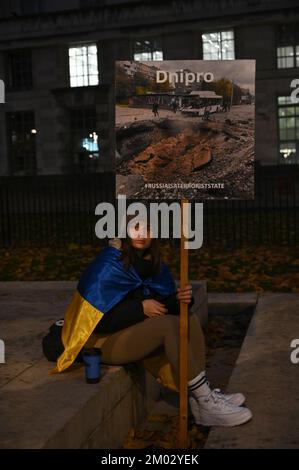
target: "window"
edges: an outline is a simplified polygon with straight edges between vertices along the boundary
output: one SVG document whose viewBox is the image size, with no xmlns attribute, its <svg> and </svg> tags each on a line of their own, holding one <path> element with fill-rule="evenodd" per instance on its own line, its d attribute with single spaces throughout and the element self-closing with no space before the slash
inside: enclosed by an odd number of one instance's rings
<svg viewBox="0 0 299 470">
<path fill-rule="evenodd" d="M 292 47 L 277 47 L 277 67 L 280 68 L 294 68 L 295 64 L 295 54 L 294 56 L 295 49 Z M 299 46 L 297 46 L 296 49 L 296 66 L 299 66 Z"/>
<path fill-rule="evenodd" d="M 8 52 L 6 57 L 7 61 L 7 88 L 13 91 L 24 90 L 32 88 L 32 69 L 31 54 L 31 50 L 27 49 L 21 49 Z"/>
<path fill-rule="evenodd" d="M 206 33 L 202 34 L 203 50 L 203 59 L 206 60 L 231 60 L 235 58 L 234 43 L 234 34 L 233 30 L 229 30 L 225 31 L 215 32 Z"/>
<path fill-rule="evenodd" d="M 280 96 L 278 99 L 278 108 L 279 130 L 279 139 L 280 143 L 279 152 L 279 163 L 290 164 L 299 163 L 299 104 L 293 103 L 291 100 L 290 96 Z"/>
<path fill-rule="evenodd" d="M 290 68 L 299 67 L 299 24 L 290 23 L 292 24 L 284 25 L 280 26 L 278 32 L 277 58 L 277 68 Z"/>
<path fill-rule="evenodd" d="M 32 111 L 25 111 L 23 112 L 19 112 L 7 113 L 7 120 L 8 142 L 10 160 L 11 170 L 12 174 L 34 174 L 36 169 L 36 149 L 35 140 L 36 134 L 34 112 Z"/>
<path fill-rule="evenodd" d="M 90 108 L 82 108 L 70 110 L 71 138 L 71 145 L 74 163 L 77 172 L 84 173 L 94 171 L 97 167 L 99 159 L 100 150 L 98 134 L 96 130 L 96 109 L 92 107 Z"/>
<path fill-rule="evenodd" d="M 149 39 L 147 40 L 139 40 L 135 42 L 134 47 L 134 61 L 156 61 L 163 60 L 163 53 L 161 44 L 158 39 Z"/>
<path fill-rule="evenodd" d="M 99 81 L 98 67 L 97 46 L 96 44 L 89 44 L 69 48 L 69 62 L 70 84 L 71 87 L 89 86 L 94 85 L 98 85 Z"/>
</svg>

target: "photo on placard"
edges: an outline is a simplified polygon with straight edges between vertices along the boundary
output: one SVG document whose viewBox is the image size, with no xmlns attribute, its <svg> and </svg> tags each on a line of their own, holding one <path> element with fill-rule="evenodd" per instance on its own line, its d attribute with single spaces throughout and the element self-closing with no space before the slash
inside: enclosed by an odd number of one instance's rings
<svg viewBox="0 0 299 470">
<path fill-rule="evenodd" d="M 255 100 L 255 60 L 174 60 L 172 61 L 116 61 L 115 93 L 116 195 L 123 194 L 132 199 L 238 199 L 249 200 L 254 199 Z"/>
</svg>

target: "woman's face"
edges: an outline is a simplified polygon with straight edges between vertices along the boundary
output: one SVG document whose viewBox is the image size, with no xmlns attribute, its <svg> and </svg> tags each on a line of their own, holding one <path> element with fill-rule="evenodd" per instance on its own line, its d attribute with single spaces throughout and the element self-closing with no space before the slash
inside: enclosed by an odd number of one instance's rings
<svg viewBox="0 0 299 470">
<path fill-rule="evenodd" d="M 150 247 L 152 241 L 150 228 L 145 226 L 143 227 L 139 230 L 139 225 L 135 226 L 137 227 L 129 229 L 129 234 L 133 248 L 139 250 L 144 250 Z"/>
</svg>

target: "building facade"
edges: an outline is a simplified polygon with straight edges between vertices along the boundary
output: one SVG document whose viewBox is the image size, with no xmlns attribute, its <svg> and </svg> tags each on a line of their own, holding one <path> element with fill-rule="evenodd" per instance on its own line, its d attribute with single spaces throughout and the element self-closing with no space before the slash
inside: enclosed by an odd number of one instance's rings
<svg viewBox="0 0 299 470">
<path fill-rule="evenodd" d="M 212 59 L 256 59 L 257 72 L 256 91 L 256 161 L 263 165 L 299 164 L 299 105 L 291 101 L 291 82 L 299 77 L 299 1 L 257 0 L 167 0 L 163 1 L 133 0 L 2 0 L 0 14 L 0 78 L 5 84 L 5 102 L 0 105 L 0 175 L 33 175 L 87 173 L 113 170 L 114 110 L 114 60 L 127 61 L 129 69 L 131 60 Z"/>
</svg>

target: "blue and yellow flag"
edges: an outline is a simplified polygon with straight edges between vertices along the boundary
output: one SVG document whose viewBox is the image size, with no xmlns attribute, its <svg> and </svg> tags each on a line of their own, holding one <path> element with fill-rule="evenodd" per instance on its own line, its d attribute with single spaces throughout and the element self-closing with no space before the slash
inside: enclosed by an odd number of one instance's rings
<svg viewBox="0 0 299 470">
<path fill-rule="evenodd" d="M 173 294 L 176 290 L 174 281 L 166 265 L 162 262 L 159 273 L 144 280 L 143 281 L 132 266 L 126 271 L 120 258 L 121 252 L 118 248 L 108 247 L 99 254 L 82 275 L 80 279 L 75 293 L 70 304 L 67 309 L 64 319 L 64 324 L 62 332 L 62 340 L 65 350 L 58 359 L 56 369 L 52 372 L 60 372 L 71 366 L 77 356 L 88 340 L 97 325 L 104 315 L 109 315 L 109 311 L 127 295 L 131 291 L 142 286 L 145 294 L 148 294 L 151 289 L 163 297 Z"/>
</svg>

